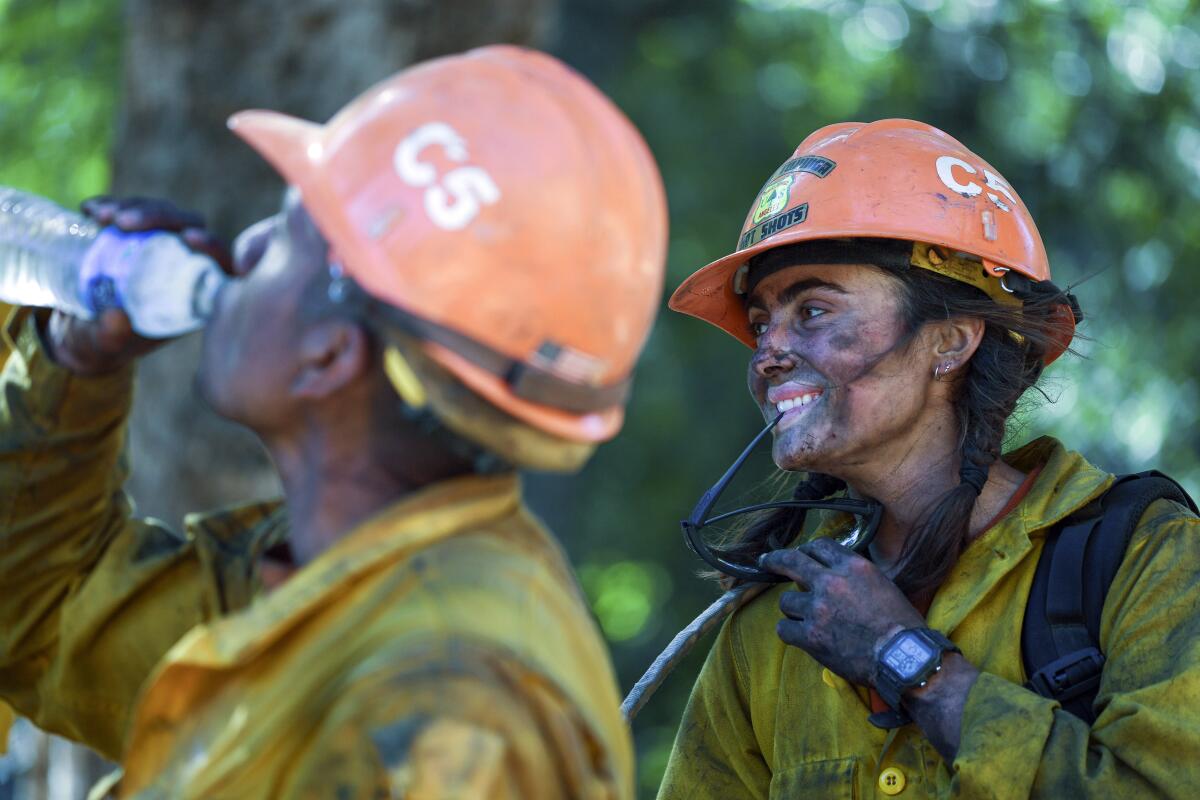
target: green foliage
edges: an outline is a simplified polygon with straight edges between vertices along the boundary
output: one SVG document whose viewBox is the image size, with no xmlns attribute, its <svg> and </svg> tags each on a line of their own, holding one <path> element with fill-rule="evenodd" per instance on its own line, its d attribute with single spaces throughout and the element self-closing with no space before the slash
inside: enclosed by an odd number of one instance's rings
<svg viewBox="0 0 1200 800">
<path fill-rule="evenodd" d="M 107 189 L 110 174 L 109 153 L 118 96 L 121 35 L 120 3 L 115 0 L 0 0 L 0 184 L 26 189 L 70 205 Z"/>
</svg>

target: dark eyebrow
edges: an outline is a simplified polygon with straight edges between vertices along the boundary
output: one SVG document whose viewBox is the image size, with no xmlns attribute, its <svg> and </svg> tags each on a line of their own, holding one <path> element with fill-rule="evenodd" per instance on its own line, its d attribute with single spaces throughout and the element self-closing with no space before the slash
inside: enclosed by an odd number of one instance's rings
<svg viewBox="0 0 1200 800">
<path fill-rule="evenodd" d="M 784 306 L 789 305 L 800 295 L 812 289 L 824 288 L 839 294 L 847 294 L 846 290 L 838 284 L 816 278 L 809 278 L 795 282 L 778 294 L 777 299 L 778 304 Z M 756 297 L 749 299 L 747 306 L 761 306 Z"/>
</svg>

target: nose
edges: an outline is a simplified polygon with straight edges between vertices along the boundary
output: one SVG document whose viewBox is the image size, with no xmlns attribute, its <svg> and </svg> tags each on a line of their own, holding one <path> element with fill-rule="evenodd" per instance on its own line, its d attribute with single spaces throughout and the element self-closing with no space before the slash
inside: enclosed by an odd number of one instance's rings
<svg viewBox="0 0 1200 800">
<path fill-rule="evenodd" d="M 776 326 L 771 326 L 760 338 L 751 362 L 752 371 L 763 378 L 768 379 L 790 372 L 795 369 L 799 361 L 798 355 Z"/>
<path fill-rule="evenodd" d="M 234 242 L 233 265 L 234 274 L 239 277 L 243 277 L 248 274 L 261 259 L 266 250 L 273 228 L 274 218 L 268 218 L 259 221 L 243 231 Z"/>
</svg>

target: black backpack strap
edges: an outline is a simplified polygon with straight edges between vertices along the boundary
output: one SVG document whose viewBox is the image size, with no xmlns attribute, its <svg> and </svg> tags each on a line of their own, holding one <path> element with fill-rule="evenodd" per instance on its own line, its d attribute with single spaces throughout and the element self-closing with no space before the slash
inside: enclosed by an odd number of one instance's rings
<svg viewBox="0 0 1200 800">
<path fill-rule="evenodd" d="M 1049 530 L 1032 586 L 1022 629 L 1022 652 L 1029 688 L 1043 696 L 1059 700 L 1063 708 L 1090 723 L 1095 719 L 1093 707 L 1105 658 L 1099 647 L 1100 620 L 1108 590 L 1122 562 L 1131 537 L 1141 517 L 1154 501 L 1166 498 L 1184 505 L 1196 513 L 1196 504 L 1175 481 L 1155 470 L 1118 477 L 1102 497 Z"/>
</svg>

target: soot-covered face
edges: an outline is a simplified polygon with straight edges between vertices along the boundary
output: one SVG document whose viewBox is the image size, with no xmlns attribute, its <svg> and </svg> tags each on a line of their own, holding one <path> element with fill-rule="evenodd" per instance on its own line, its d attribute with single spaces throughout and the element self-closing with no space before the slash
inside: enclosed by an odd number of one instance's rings
<svg viewBox="0 0 1200 800">
<path fill-rule="evenodd" d="M 763 278 L 747 300 L 748 322 L 758 342 L 748 372 L 748 385 L 766 420 L 784 413 L 774 435 L 773 457 L 781 469 L 823 472 L 845 478 L 874 463 L 898 463 L 940 419 L 929 416 L 932 349 L 921 331 L 909 336 L 902 311 L 900 282 L 878 267 L 857 264 L 793 265 Z"/>
<path fill-rule="evenodd" d="M 326 246 L 295 190 L 289 190 L 279 213 L 246 229 L 235 244 L 235 268 L 239 277 L 229 282 L 219 293 L 210 324 L 206 327 L 199 380 L 200 392 L 217 412 L 262 434 L 290 415 L 294 384 L 302 366 L 300 344 L 304 327 L 301 312 L 301 301 L 307 285 L 326 268 Z"/>
</svg>

